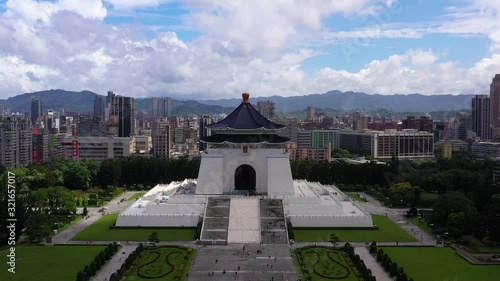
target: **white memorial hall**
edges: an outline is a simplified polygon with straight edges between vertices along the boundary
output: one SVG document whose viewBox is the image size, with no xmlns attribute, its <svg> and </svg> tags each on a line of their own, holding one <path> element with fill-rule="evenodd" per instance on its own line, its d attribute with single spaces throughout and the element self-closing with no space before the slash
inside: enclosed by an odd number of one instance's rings
<svg viewBox="0 0 500 281">
<path fill-rule="evenodd" d="M 157 185 L 136 201 L 119 215 L 116 226 L 173 227 L 196 227 L 199 223 L 203 224 L 199 243 L 213 244 L 240 243 L 288 243 L 287 223 L 291 223 L 294 227 L 373 227 L 372 216 L 334 186 L 326 186 L 319 183 L 292 179 L 289 157 L 285 148 L 290 139 L 275 134 L 285 126 L 274 123 L 263 116 L 250 104 L 249 94 L 244 93 L 242 103 L 224 119 L 217 123 L 206 126 L 211 130 L 211 135 L 201 139 L 208 144 L 208 149 L 202 153 L 198 179 L 187 179 L 182 182 L 173 182 L 167 185 Z"/>
</svg>

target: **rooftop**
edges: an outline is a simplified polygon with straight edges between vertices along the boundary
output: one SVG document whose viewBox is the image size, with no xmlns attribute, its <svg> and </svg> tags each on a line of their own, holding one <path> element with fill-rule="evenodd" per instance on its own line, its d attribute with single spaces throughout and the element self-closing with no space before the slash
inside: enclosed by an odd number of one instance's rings
<svg viewBox="0 0 500 281">
<path fill-rule="evenodd" d="M 207 126 L 207 128 L 214 130 L 276 130 L 281 129 L 285 127 L 285 125 L 277 124 L 269 120 L 261 114 L 250 104 L 248 92 L 242 94 L 243 99 L 242 103 L 231 113 L 224 119 L 214 124 Z"/>
</svg>

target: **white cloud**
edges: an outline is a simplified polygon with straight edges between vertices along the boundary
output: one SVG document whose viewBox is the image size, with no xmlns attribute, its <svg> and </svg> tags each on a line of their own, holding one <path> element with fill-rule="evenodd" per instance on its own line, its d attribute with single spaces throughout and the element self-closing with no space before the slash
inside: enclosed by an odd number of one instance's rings
<svg viewBox="0 0 500 281">
<path fill-rule="evenodd" d="M 430 94 L 474 94 L 480 93 L 484 94 L 489 92 L 489 84 L 495 72 L 500 74 L 500 55 L 494 55 L 490 58 L 483 59 L 470 68 L 462 68 L 459 64 L 447 61 L 440 62 L 437 55 L 430 50 L 410 50 L 404 54 L 391 56 L 385 60 L 375 60 L 371 62 L 358 72 L 350 72 L 328 68 L 322 69 L 319 75 L 310 86 L 316 88 L 316 92 L 324 92 L 328 90 L 335 89 L 346 91 L 363 91 L 369 93 L 392 94 L 409 94 L 413 93 Z"/>
<path fill-rule="evenodd" d="M 0 81 L 2 81 L 0 88 L 0 92 L 1 92 L 8 96 L 41 89 L 41 88 L 45 89 L 47 83 L 51 78 L 60 74 L 58 70 L 34 64 L 30 64 L 15 56 L 0 56 Z"/>
<path fill-rule="evenodd" d="M 154 38 L 146 38 L 137 32 L 137 25 L 111 26 L 102 21 L 107 12 L 100 1 L 62 0 L 55 2 L 21 0 L 7 2 L 7 10 L 0 18 L 0 98 L 24 92 L 58 88 L 77 91 L 88 89 L 103 94 L 108 90 L 115 90 L 121 94 L 139 97 L 155 95 L 183 95 L 200 98 L 215 98 L 232 97 L 247 90 L 255 96 L 281 95 L 286 96 L 320 93 L 334 89 L 386 94 L 403 93 L 441 94 L 486 93 L 493 74 L 500 73 L 500 55 L 493 54 L 467 69 L 458 62 L 445 61 L 440 53 L 431 49 L 414 49 L 369 62 L 359 71 L 350 71 L 328 67 L 311 73 L 302 68 L 307 60 L 322 54 L 319 48 L 311 47 L 307 43 L 325 39 L 338 40 L 361 37 L 376 38 L 419 38 L 429 31 L 421 27 L 400 28 L 395 24 L 383 24 L 353 31 L 338 32 L 326 28 L 323 21 L 333 14 L 355 15 L 375 13 L 383 7 L 382 2 L 369 0 L 321 1 L 278 0 L 269 2 L 229 0 L 225 1 L 186 1 L 190 11 L 188 24 L 203 34 L 191 40 L 182 40 L 175 31 L 157 33 Z M 462 23 L 458 24 L 458 11 L 453 11 L 457 26 L 443 24 L 433 27 L 435 32 L 463 34 L 482 31 L 479 26 L 466 28 L 466 20 L 477 24 L 471 16 L 462 17 Z M 131 2 L 111 0 L 106 1 L 122 9 L 159 5 L 160 1 L 149 0 Z M 490 31 L 491 40 L 500 42 L 498 32 Z M 493 29 L 495 22 L 487 21 L 487 30 Z M 468 10 L 460 13 L 468 15 Z M 396 5 L 388 0 L 389 5 Z"/>
<path fill-rule="evenodd" d="M 101 19 L 105 18 L 107 11 L 100 0 L 61 0 L 54 2 L 30 0 L 8 0 L 6 4 L 7 10 L 7 16 L 16 17 L 20 17 L 27 21 L 34 22 L 39 21 L 48 22 L 51 16 L 56 13 L 62 11 L 70 11 L 78 14 L 85 18 L 94 18 Z"/>
</svg>

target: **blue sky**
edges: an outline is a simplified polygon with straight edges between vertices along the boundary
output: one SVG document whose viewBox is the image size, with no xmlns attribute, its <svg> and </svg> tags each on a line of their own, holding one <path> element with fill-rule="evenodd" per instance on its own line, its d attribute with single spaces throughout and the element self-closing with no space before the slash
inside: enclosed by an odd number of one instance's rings
<svg viewBox="0 0 500 281">
<path fill-rule="evenodd" d="M 246 90 L 257 96 L 281 95 L 285 96 L 321 93 L 331 90 L 362 91 L 372 94 L 472 94 L 487 93 L 490 82 L 495 73 L 500 73 L 500 2 L 483 0 L 434 1 L 430 0 L 313 0 L 309 1 L 295 0 L 258 1 L 244 0 L 188 0 L 184 1 L 162 0 L 63 0 L 45 1 L 27 0 L 0 0 L 0 99 L 26 92 L 57 88 L 72 90 L 91 90 L 102 94 L 111 89 L 128 96 L 169 96 L 191 98 L 224 98 L 237 96 Z"/>
</svg>

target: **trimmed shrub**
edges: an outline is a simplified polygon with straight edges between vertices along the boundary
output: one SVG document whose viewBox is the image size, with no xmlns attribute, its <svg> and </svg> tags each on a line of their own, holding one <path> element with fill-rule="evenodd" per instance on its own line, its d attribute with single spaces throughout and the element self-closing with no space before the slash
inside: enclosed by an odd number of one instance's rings
<svg viewBox="0 0 500 281">
<path fill-rule="evenodd" d="M 391 264 L 390 271 L 390 276 L 392 277 L 396 277 L 398 274 L 398 266 L 396 262 L 394 262 Z"/>
</svg>

